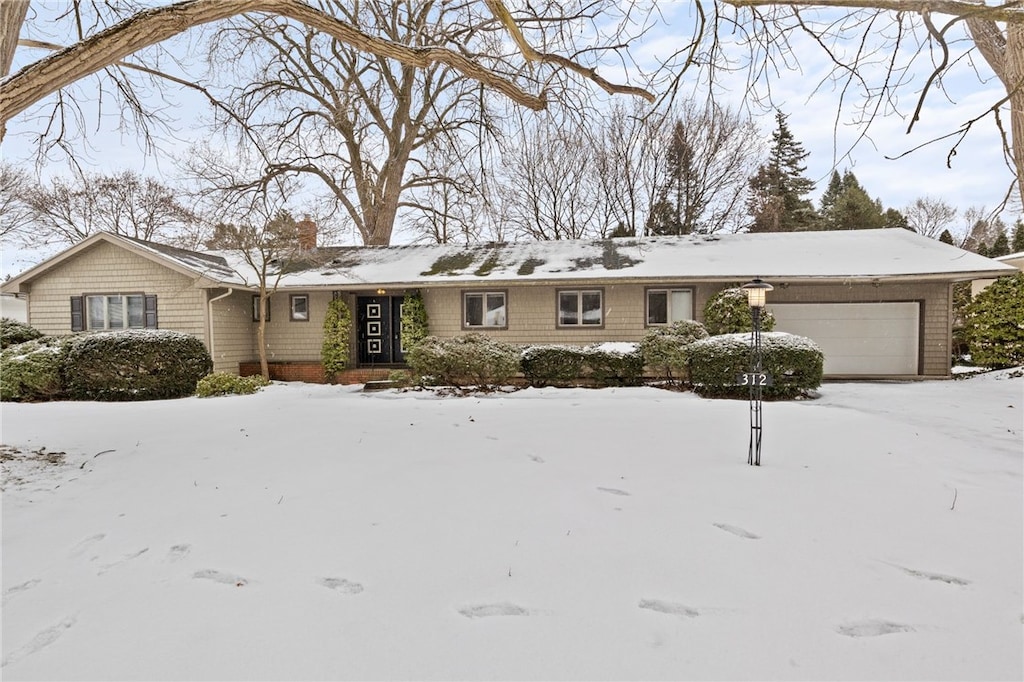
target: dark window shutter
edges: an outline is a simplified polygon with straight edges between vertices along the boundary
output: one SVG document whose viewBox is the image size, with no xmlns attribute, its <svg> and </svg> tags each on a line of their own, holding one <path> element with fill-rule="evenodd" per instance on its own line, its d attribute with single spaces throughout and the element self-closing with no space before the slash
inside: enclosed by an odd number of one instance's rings
<svg viewBox="0 0 1024 682">
<path fill-rule="evenodd" d="M 157 309 L 157 295 L 145 295 L 145 328 L 158 328 Z"/>
<path fill-rule="evenodd" d="M 84 296 L 70 296 L 71 320 L 71 332 L 79 332 L 85 330 L 84 315 Z"/>
</svg>

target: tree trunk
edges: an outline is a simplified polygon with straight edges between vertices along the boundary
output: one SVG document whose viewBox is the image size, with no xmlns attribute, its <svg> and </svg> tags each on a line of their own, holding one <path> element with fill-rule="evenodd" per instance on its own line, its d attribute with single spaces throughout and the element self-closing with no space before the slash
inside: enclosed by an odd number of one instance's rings
<svg viewBox="0 0 1024 682">
<path fill-rule="evenodd" d="M 257 330 L 257 336 L 258 350 L 262 379 L 269 381 L 270 377 L 266 350 L 265 335 L 267 296 L 266 290 L 261 287 L 260 291 L 258 307 L 259 313 L 259 318 Z"/>
<path fill-rule="evenodd" d="M 21 27 L 26 17 L 29 4 L 29 0 L 0 0 L 0 78 L 4 78 L 9 74 L 19 37 Z"/>
</svg>

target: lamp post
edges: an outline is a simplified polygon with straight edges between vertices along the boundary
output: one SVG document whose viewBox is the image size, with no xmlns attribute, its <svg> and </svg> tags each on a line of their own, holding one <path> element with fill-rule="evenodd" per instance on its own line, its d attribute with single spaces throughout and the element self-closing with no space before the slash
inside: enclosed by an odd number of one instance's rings
<svg viewBox="0 0 1024 682">
<path fill-rule="evenodd" d="M 766 293 L 774 288 L 758 277 L 740 287 L 746 291 L 752 316 L 750 371 L 745 377 L 744 381 L 749 387 L 750 423 L 750 436 L 748 458 L 748 465 L 760 466 L 760 460 L 762 433 L 762 386 L 771 385 L 771 377 L 763 371 L 762 362 L 761 329 L 761 313 L 766 303 Z"/>
</svg>

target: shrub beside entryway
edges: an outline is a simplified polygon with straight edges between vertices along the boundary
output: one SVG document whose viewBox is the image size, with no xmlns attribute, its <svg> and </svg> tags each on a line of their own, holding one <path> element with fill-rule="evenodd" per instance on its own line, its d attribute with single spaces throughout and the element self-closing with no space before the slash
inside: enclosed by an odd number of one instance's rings
<svg viewBox="0 0 1024 682">
<path fill-rule="evenodd" d="M 690 379 L 695 391 L 705 397 L 748 397 L 749 389 L 736 383 L 737 376 L 749 371 L 751 366 L 751 334 L 738 333 L 713 336 L 693 343 L 688 347 Z M 774 385 L 763 389 L 763 397 L 773 399 L 790 399 L 800 397 L 821 385 L 823 373 L 823 351 L 809 338 L 781 332 L 763 332 L 762 337 L 762 368 L 773 377 Z"/>
</svg>

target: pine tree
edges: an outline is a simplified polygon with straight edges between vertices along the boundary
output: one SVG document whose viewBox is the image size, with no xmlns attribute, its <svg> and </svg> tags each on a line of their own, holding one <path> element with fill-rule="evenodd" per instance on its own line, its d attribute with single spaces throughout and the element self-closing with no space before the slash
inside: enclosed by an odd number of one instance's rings
<svg viewBox="0 0 1024 682">
<path fill-rule="evenodd" d="M 887 228 L 901 228 L 913 231 L 905 215 L 897 209 L 889 208 L 883 213 L 883 223 L 882 227 Z"/>
<path fill-rule="evenodd" d="M 809 154 L 793 136 L 786 122 L 787 116 L 780 111 L 776 111 L 777 130 L 772 134 L 772 145 L 767 163 L 762 165 L 750 180 L 751 193 L 747 203 L 749 213 L 753 218 L 750 232 L 783 231 L 794 231 L 812 228 L 817 218 L 812 202 L 804 197 L 814 189 L 814 183 L 803 175 L 807 167 L 801 164 Z"/>
<path fill-rule="evenodd" d="M 883 227 L 885 223 L 880 202 L 876 200 L 872 200 L 851 171 L 847 170 L 837 184 L 838 172 L 834 173 L 828 189 L 822 199 L 822 209 L 821 216 L 822 230 L 874 229 Z"/>
<path fill-rule="evenodd" d="M 1010 253 L 1010 245 L 1005 231 L 1001 231 L 997 236 L 989 248 L 988 257 L 995 258 L 1007 255 Z"/>
<path fill-rule="evenodd" d="M 1024 252 L 1024 221 L 1018 219 L 1015 223 L 1011 245 L 1011 253 L 1020 253 Z"/>
<path fill-rule="evenodd" d="M 952 235 L 948 229 L 944 229 L 939 238 L 939 241 L 951 245 L 955 245 L 955 243 Z"/>
</svg>

